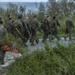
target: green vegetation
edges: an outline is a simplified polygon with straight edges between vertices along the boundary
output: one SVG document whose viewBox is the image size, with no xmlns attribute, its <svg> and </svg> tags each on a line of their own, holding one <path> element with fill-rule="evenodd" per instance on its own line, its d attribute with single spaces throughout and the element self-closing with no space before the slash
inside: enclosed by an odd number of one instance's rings
<svg viewBox="0 0 75 75">
<path fill-rule="evenodd" d="M 45 50 L 39 51 L 38 50 L 34 52 L 23 56 L 23 57 L 16 59 L 16 61 L 9 66 L 6 71 L 7 75 L 75 75 L 75 46 L 65 47 L 64 47 L 60 45 L 59 44 L 57 48 L 50 48 L 47 44 L 45 47 Z"/>
<path fill-rule="evenodd" d="M 14 43 L 16 43 L 15 45 L 16 49 L 17 47 L 23 55 L 23 57 L 15 59 L 17 60 L 9 66 L 7 67 L 6 71 L 7 75 L 75 75 L 75 46 L 65 47 L 64 47 L 60 45 L 59 44 L 57 48 L 51 48 L 47 45 L 45 46 L 45 50 L 40 50 L 40 51 L 38 50 L 34 52 L 29 54 L 28 51 L 27 47 L 23 47 L 22 45 L 22 41 L 21 38 L 16 38 L 10 34 L 9 33 L 7 38 L 7 36 L 4 37 L 4 41 L 3 43 L 8 45 L 12 47 Z M 72 18 L 74 25 L 75 27 L 75 2 L 68 0 L 62 0 L 58 2 L 55 0 L 48 0 L 49 2 L 48 1 L 48 6 L 45 8 L 43 4 L 44 3 L 40 3 L 39 10 L 37 14 L 38 15 L 38 19 L 40 22 L 43 21 L 44 17 L 45 17 L 46 13 L 52 18 L 52 17 L 58 10 L 58 19 L 61 25 L 61 28 L 58 29 L 58 35 L 61 36 L 66 36 L 65 33 L 65 24 L 66 18 L 70 15 L 74 16 Z M 30 9 L 26 15 L 26 9 L 25 5 L 23 8 L 25 9 L 22 11 L 21 12 L 21 10 L 16 4 L 10 3 L 9 2 L 8 6 L 7 10 L 6 10 L 2 8 L 0 8 L 0 16 L 2 17 L 4 24 L 4 25 L 7 29 L 7 17 L 9 13 L 12 15 L 13 20 L 17 20 L 18 11 L 20 11 L 19 14 L 23 11 L 23 18 L 26 19 L 26 16 L 29 17 L 30 20 L 32 20 L 33 15 L 37 13 L 33 13 L 32 9 L 31 11 Z M 40 32 L 38 35 L 39 38 L 42 38 L 43 36 L 43 32 Z M 72 37 L 73 36 L 75 36 L 75 29 L 73 29 Z"/>
<path fill-rule="evenodd" d="M 15 37 L 11 34 L 9 32 L 7 36 L 6 34 L 3 38 L 3 42 L 2 43 L 6 45 L 7 45 L 12 48 L 13 47 L 19 50 L 19 52 L 23 54 L 28 51 L 28 48 L 25 46 L 23 46 L 22 41 L 20 37 L 18 38 Z"/>
</svg>

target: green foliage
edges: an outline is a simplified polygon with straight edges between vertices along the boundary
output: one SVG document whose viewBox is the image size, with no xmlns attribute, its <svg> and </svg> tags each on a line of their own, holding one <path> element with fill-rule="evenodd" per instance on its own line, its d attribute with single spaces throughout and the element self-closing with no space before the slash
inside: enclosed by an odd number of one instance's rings
<svg viewBox="0 0 75 75">
<path fill-rule="evenodd" d="M 15 41 L 16 41 L 16 39 L 13 35 L 9 34 L 6 34 L 3 38 L 4 42 L 3 40 L 3 43 L 8 45 L 12 45 L 12 42 Z"/>
<path fill-rule="evenodd" d="M 3 42 L 2 43 L 6 45 L 9 45 L 10 47 L 14 47 L 13 46 L 19 50 L 19 52 L 23 54 L 28 51 L 28 48 L 27 47 L 23 47 L 21 38 L 17 38 L 12 35 L 13 34 L 7 34 L 9 35 L 5 35 L 3 38 Z"/>
<path fill-rule="evenodd" d="M 22 57 L 18 59 L 16 59 L 15 63 L 13 63 L 8 67 L 6 71 L 7 73 L 7 75 L 75 75 L 75 46 L 65 47 L 62 46 L 58 44 L 58 47 L 56 48 L 50 48 L 46 43 L 45 50 L 40 51 L 36 51 L 32 53 L 25 55 Z"/>
</svg>

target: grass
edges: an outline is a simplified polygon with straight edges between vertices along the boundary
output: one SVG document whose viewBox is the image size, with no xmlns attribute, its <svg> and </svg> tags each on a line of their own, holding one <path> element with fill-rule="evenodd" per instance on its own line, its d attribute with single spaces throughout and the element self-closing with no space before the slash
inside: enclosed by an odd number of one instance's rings
<svg viewBox="0 0 75 75">
<path fill-rule="evenodd" d="M 30 54 L 26 55 L 23 56 L 23 57 L 16 59 L 16 61 L 9 66 L 6 71 L 7 75 L 75 75 L 75 46 L 65 47 L 62 46 L 58 44 L 58 47 L 56 48 L 51 48 L 47 45 L 45 46 L 45 50 L 40 51 L 36 51 Z"/>
</svg>

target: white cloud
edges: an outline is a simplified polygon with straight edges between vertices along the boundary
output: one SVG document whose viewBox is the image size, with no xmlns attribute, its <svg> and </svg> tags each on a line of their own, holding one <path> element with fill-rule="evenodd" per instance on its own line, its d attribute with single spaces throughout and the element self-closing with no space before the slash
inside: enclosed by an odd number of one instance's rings
<svg viewBox="0 0 75 75">
<path fill-rule="evenodd" d="M 0 0 L 0 2 L 47 2 L 49 0 Z"/>
</svg>

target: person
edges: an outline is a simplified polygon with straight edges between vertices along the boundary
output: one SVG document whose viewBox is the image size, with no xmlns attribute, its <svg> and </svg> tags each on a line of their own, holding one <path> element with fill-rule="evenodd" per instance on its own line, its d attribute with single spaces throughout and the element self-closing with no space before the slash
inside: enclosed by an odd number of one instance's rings
<svg viewBox="0 0 75 75">
<path fill-rule="evenodd" d="M 48 39 L 48 35 L 50 35 L 50 16 L 47 15 L 43 22 L 41 22 L 41 29 L 42 29 L 44 34 L 43 37 L 43 42 L 46 41 L 47 37 Z"/>
<path fill-rule="evenodd" d="M 27 25 L 29 33 L 29 38 L 31 34 L 31 29 L 30 25 L 31 25 L 29 17 L 28 18 L 27 16 L 25 21 Z"/>
<path fill-rule="evenodd" d="M 66 21 L 66 32 L 67 36 L 65 37 L 65 41 L 68 36 L 70 41 L 71 40 L 72 28 L 74 28 L 74 25 L 72 21 L 72 16 L 69 16 Z"/>
<path fill-rule="evenodd" d="M 16 37 L 20 37 L 22 39 L 22 43 L 26 45 L 27 40 L 28 42 L 29 34 L 29 30 L 27 24 L 25 20 L 23 20 L 23 17 L 20 13 L 18 16 L 18 20 L 15 22 L 14 27 L 16 34 L 17 34 Z"/>
<path fill-rule="evenodd" d="M 30 30 L 31 32 L 30 26 L 28 22 L 28 18 L 26 16 L 26 20 L 22 19 L 21 20 L 22 25 L 23 23 L 24 31 L 25 43 L 29 40 L 30 36 Z"/>
<path fill-rule="evenodd" d="M 53 34 L 57 39 L 58 40 L 59 40 L 58 33 L 58 26 L 61 26 L 57 18 L 57 16 L 53 16 L 53 18 L 51 22 L 51 28 L 50 26 L 51 30 L 50 41 L 52 40 Z"/>
<path fill-rule="evenodd" d="M 5 54 L 6 52 L 2 50 L 2 47 L 4 44 L 3 38 L 6 34 L 7 36 L 7 31 L 3 24 L 2 18 L 0 16 L 0 64 L 4 64 L 4 60 Z"/>
<path fill-rule="evenodd" d="M 23 8 L 25 7 L 21 6 L 20 6 L 19 10 L 20 8 L 20 13 L 23 14 L 25 9 Z"/>
<path fill-rule="evenodd" d="M 8 16 L 7 28 L 8 33 L 15 34 L 13 33 L 14 31 L 13 29 L 14 25 L 14 21 L 12 17 L 10 16 Z"/>
<path fill-rule="evenodd" d="M 38 35 L 37 37 L 39 28 L 37 17 L 37 15 L 35 15 L 34 14 L 33 19 L 31 23 L 31 38 L 30 39 L 31 45 L 34 45 L 34 41 L 36 41 L 37 45 L 39 41 Z"/>
</svg>

